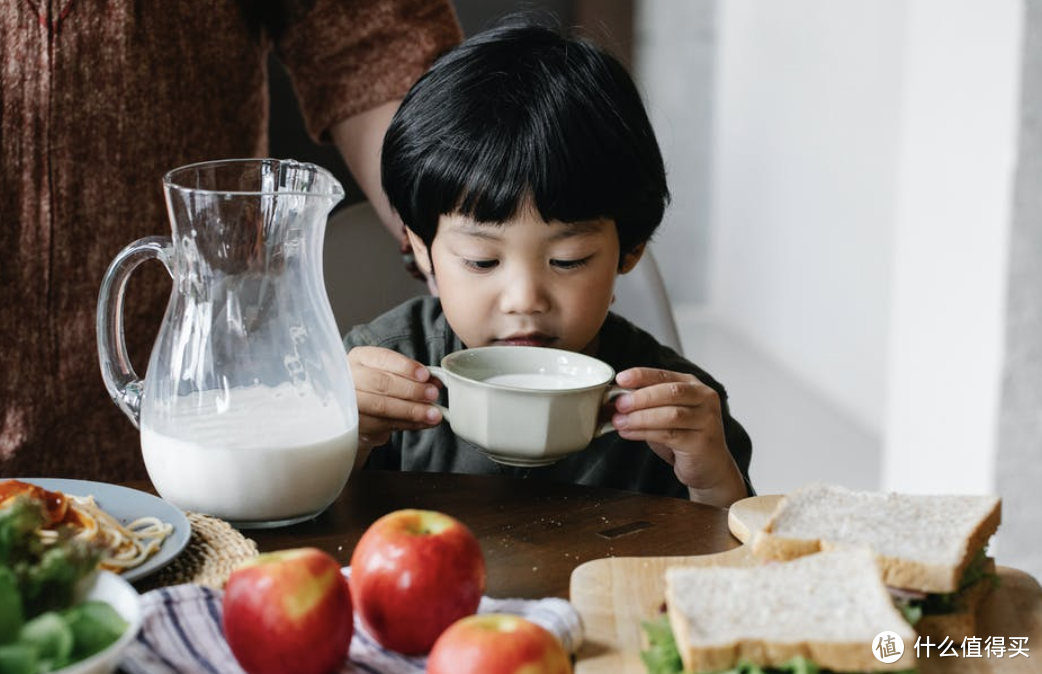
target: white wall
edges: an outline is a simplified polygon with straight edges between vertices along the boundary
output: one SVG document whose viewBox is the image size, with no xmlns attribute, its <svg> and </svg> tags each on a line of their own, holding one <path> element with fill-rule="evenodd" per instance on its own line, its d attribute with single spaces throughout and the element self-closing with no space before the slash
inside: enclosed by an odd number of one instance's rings
<svg viewBox="0 0 1042 674">
<path fill-rule="evenodd" d="M 1042 125 L 1038 116 L 1042 110 L 1042 2 L 1035 1 L 1025 4 L 1023 35 L 1023 60 L 1021 71 L 1020 134 L 1009 248 L 1009 267 L 1006 315 L 1007 323 L 1004 358 L 1002 403 L 999 415 L 999 450 L 996 479 L 999 493 L 1003 495 L 1002 559 L 1016 560 L 1007 563 L 1032 570 L 1036 578 L 1042 577 L 1042 491 L 1042 373 L 1042 253 L 1042 141 Z"/>
<path fill-rule="evenodd" d="M 721 317 L 804 378 L 884 441 L 882 486 L 907 491 L 994 492 L 996 430 L 1004 328 L 1005 257 L 1015 150 L 1020 18 L 1018 2 L 949 1 L 789 0 L 783 3 L 727 2 L 720 5 L 711 305 Z"/>
<path fill-rule="evenodd" d="M 1013 186 L 1020 65 L 1022 2 L 919 0 L 908 5 L 901 143 L 900 196 L 896 215 L 895 268 L 888 371 L 889 406 L 885 431 L 884 485 L 905 491 L 994 492 L 1005 318 L 1007 248 Z"/>
<path fill-rule="evenodd" d="M 660 263 L 663 277 L 673 302 L 703 305 L 708 299 L 708 276 L 706 272 L 709 257 L 710 183 L 716 41 L 716 0 L 684 0 L 680 2 L 643 2 L 636 5 L 634 21 L 634 61 L 639 85 L 645 95 L 647 108 L 662 150 L 673 200 L 652 244 Z"/>
<path fill-rule="evenodd" d="M 759 298 L 768 299 L 766 306 L 785 310 L 772 322 L 784 324 L 789 311 L 772 292 L 780 287 L 775 277 L 787 279 L 793 268 L 801 274 L 806 261 L 798 249 L 774 258 L 775 248 L 757 230 L 774 225 L 770 216 L 788 196 L 786 186 L 774 183 L 801 168 L 782 156 L 773 156 L 807 133 L 807 120 L 799 122 L 800 106 L 836 115 L 836 109 L 817 110 L 817 101 L 846 94 L 831 90 L 831 78 L 820 72 L 813 81 L 804 81 L 804 61 L 835 55 L 823 46 L 811 47 L 815 37 L 787 17 L 790 10 L 803 7 L 785 5 L 785 11 L 762 7 L 766 14 L 749 14 L 751 6 L 743 6 L 730 36 L 718 26 L 718 6 L 726 14 L 737 10 L 731 0 L 659 1 L 638 2 L 636 15 L 635 66 L 664 155 L 674 200 L 654 247 L 674 304 L 686 354 L 727 385 L 732 411 L 753 437 L 754 453 L 751 477 L 760 493 L 782 493 L 813 480 L 840 482 L 854 488 L 878 489 L 880 477 L 880 432 L 828 397 L 822 386 L 798 375 L 786 351 L 762 330 L 737 320 L 725 326 L 729 307 L 707 307 L 711 243 L 713 140 L 722 127 L 732 132 L 725 140 L 751 155 L 733 158 L 729 165 L 743 173 L 726 196 L 728 207 L 738 210 L 748 206 L 756 215 L 742 228 L 753 237 L 754 255 L 739 249 L 734 260 L 716 261 L 714 268 L 735 265 L 743 286 L 740 301 L 750 303 L 739 318 L 760 312 Z M 727 116 L 716 119 L 719 91 L 729 92 Z M 784 119 L 773 115 L 777 102 L 791 95 L 790 111 Z M 756 161 L 763 156 L 765 172 L 744 169 L 742 162 Z M 802 216 L 793 205 L 786 217 L 799 226 Z M 789 342 L 805 343 L 793 324 Z M 815 157 L 830 161 L 825 147 L 817 149 Z M 805 293 L 795 292 L 780 298 L 802 300 Z M 795 128 L 785 137 L 781 121 Z M 784 64 L 779 61 L 790 57 L 802 63 Z M 776 78 L 776 67 L 784 71 L 784 80 Z M 810 51 L 798 54 L 789 43 Z M 865 57 L 856 51 L 846 62 Z M 847 343 L 831 350 L 842 355 Z M 830 170 L 823 180 L 835 181 Z M 810 160 L 802 162 L 820 172 Z M 831 293 L 831 281 L 822 288 Z"/>
<path fill-rule="evenodd" d="M 877 435 L 881 432 L 885 406 L 888 321 L 893 250 L 902 83 L 904 3 L 897 0 L 788 0 L 776 3 L 730 0 L 719 5 L 714 210 L 711 267 L 711 305 L 720 317 L 826 395 L 862 427 Z"/>
</svg>

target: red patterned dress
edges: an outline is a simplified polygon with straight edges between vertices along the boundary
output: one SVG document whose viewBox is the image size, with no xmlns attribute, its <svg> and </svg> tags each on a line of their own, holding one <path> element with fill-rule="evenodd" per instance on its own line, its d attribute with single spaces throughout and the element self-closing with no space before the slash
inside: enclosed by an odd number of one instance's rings
<svg viewBox="0 0 1042 674">
<path fill-rule="evenodd" d="M 137 431 L 109 399 L 99 372 L 95 333 L 96 297 L 105 268 L 122 247 L 141 236 L 169 233 L 160 180 L 167 170 L 199 160 L 267 155 L 267 107 L 266 60 L 273 48 L 290 72 L 310 134 L 323 140 L 336 122 L 400 97 L 435 57 L 460 40 L 460 29 L 449 0 L 306 0 L 278 2 L 257 0 L 4 0 L 0 5 L 0 297 L 0 476 L 64 476 L 113 481 L 145 477 Z M 125 307 L 128 348 L 139 375 L 143 372 L 170 290 L 170 280 L 160 264 L 147 264 L 133 276 Z"/>
</svg>

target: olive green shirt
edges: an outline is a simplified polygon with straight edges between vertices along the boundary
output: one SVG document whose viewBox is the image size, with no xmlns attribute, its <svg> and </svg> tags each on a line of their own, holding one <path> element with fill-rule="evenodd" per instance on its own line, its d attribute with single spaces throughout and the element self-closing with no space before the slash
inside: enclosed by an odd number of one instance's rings
<svg viewBox="0 0 1042 674">
<path fill-rule="evenodd" d="M 615 488 L 652 494 L 688 498 L 688 489 L 675 476 L 672 466 L 657 456 L 644 442 L 625 440 L 614 432 L 595 438 L 586 450 L 568 456 L 549 466 L 521 468 L 499 464 L 453 433 L 447 422 L 431 429 L 395 432 L 389 443 L 373 450 L 366 464 L 367 468 L 476 474 L 497 474 Z M 727 446 L 745 479 L 749 493 L 753 493 L 748 474 L 751 455 L 751 441 L 743 427 L 731 416 L 724 388 L 705 371 L 655 340 L 652 336 L 619 316 L 609 313 L 599 335 L 599 348 L 596 356 L 610 365 L 618 372 L 637 365 L 693 374 L 719 393 Z M 443 357 L 465 347 L 446 321 L 439 300 L 434 297 L 419 297 L 408 301 L 365 325 L 355 326 L 344 339 L 345 347 L 374 346 L 388 348 L 427 365 L 438 365 Z M 444 391 L 440 403 L 446 403 Z"/>
</svg>

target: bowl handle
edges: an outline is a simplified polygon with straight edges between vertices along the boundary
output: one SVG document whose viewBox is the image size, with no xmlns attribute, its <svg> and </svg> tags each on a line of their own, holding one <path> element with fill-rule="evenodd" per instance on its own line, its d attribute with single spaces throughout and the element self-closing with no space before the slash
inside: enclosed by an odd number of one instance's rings
<svg viewBox="0 0 1042 674">
<path fill-rule="evenodd" d="M 449 381 L 449 375 L 442 367 L 430 365 L 428 368 L 432 378 L 435 378 L 442 382 L 447 388 Z M 451 423 L 450 418 L 450 411 L 448 407 L 433 403 L 436 408 L 438 408 L 442 415 L 444 420 Z"/>
<path fill-rule="evenodd" d="M 622 394 L 631 392 L 634 390 L 615 386 L 610 386 L 604 395 L 602 406 L 614 400 Z M 607 433 L 616 431 L 610 419 L 599 426 L 595 432 L 594 437 L 599 437 Z"/>
</svg>

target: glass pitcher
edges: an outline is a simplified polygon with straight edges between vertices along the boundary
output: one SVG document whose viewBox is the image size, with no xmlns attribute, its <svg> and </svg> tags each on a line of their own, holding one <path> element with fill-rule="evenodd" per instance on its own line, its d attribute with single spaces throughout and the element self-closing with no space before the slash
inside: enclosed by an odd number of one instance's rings
<svg viewBox="0 0 1042 674">
<path fill-rule="evenodd" d="M 328 171 L 314 165 L 287 160 L 251 159 L 199 163 L 172 170 L 162 179 L 173 236 L 148 236 L 129 245 L 113 260 L 102 282 L 97 313 L 98 347 L 103 378 L 114 401 L 140 429 L 143 457 L 151 480 L 160 495 L 181 508 L 220 517 L 240 527 L 279 526 L 311 518 L 329 506 L 341 492 L 351 472 L 357 449 L 358 414 L 353 383 L 323 281 L 322 248 L 327 216 L 345 192 Z M 174 280 L 171 296 L 142 382 L 129 362 L 124 339 L 122 308 L 127 278 L 138 265 L 153 257 L 163 262 Z"/>
</svg>

